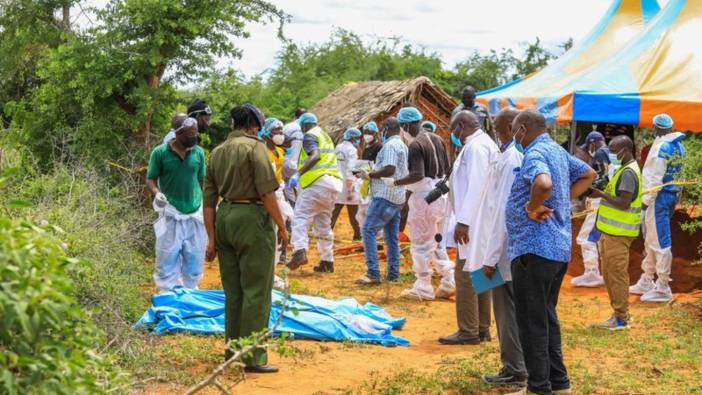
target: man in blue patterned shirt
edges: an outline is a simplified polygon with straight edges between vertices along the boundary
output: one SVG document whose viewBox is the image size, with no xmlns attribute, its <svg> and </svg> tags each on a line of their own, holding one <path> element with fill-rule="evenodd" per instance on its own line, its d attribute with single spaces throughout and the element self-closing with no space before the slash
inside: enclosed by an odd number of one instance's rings
<svg viewBox="0 0 702 395">
<path fill-rule="evenodd" d="M 400 224 L 400 213 L 405 201 L 405 186 L 395 186 L 395 180 L 406 177 L 408 173 L 408 148 L 402 141 L 400 137 L 400 125 L 396 117 L 389 117 L 383 125 L 383 145 L 376 158 L 373 171 L 368 174 L 360 174 L 361 178 L 370 178 L 370 195 L 372 199 L 369 205 L 365 221 L 362 227 L 362 235 L 367 268 L 367 273 L 355 282 L 362 285 L 380 284 L 380 274 L 378 258 L 376 237 L 378 232 L 383 229 L 387 252 L 387 280 L 391 282 L 396 281 L 399 276 L 399 259 L 400 253 L 398 236 Z"/>
<path fill-rule="evenodd" d="M 560 289 L 571 255 L 572 240 L 570 200 L 584 193 L 594 181 L 596 174 L 588 165 L 570 155 L 550 138 L 545 128 L 545 119 L 541 113 L 533 110 L 524 110 L 514 119 L 513 128 L 517 149 L 524 152 L 523 164 L 516 175 L 507 204 L 508 255 L 512 263 L 512 271 L 516 312 L 524 358 L 528 373 L 528 392 L 538 394 L 570 394 L 570 383 L 562 357 L 560 327 L 556 311 L 556 306 Z"/>
</svg>

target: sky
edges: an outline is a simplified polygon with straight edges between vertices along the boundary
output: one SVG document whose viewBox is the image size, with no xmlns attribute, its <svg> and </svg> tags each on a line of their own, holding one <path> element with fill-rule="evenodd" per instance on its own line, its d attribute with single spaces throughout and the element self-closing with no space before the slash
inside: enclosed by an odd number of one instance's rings
<svg viewBox="0 0 702 395">
<path fill-rule="evenodd" d="M 609 7 L 613 0 L 487 0 L 442 1 L 392 0 L 273 0 L 272 2 L 292 16 L 292 21 L 283 28 L 286 37 L 300 43 L 320 43 L 327 40 L 334 28 L 343 28 L 359 34 L 364 41 L 373 42 L 380 38 L 399 36 L 407 43 L 430 52 L 438 53 L 446 68 L 451 68 L 456 63 L 465 59 L 475 50 L 486 53 L 491 49 L 510 48 L 520 51 L 525 43 L 539 37 L 547 48 L 557 52 L 557 46 L 571 37 L 576 40 L 582 38 L 593 28 Z M 251 37 L 236 44 L 243 50 L 242 58 L 223 63 L 241 70 L 247 76 L 256 75 L 275 65 L 275 54 L 282 48 L 282 43 L 276 36 L 277 25 L 261 25 L 255 24 L 250 26 Z"/>
<path fill-rule="evenodd" d="M 383 38 L 400 37 L 403 43 L 438 54 L 445 68 L 452 68 L 456 63 L 466 59 L 475 51 L 487 53 L 492 49 L 510 48 L 518 53 L 538 36 L 545 47 L 555 53 L 559 53 L 558 46 L 571 38 L 576 41 L 584 37 L 596 24 L 615 0 L 466 0 L 460 1 L 396 0 L 268 0 L 291 16 L 291 21 L 284 26 L 284 36 L 297 43 L 324 43 L 336 27 L 356 32 L 365 42 L 371 43 Z M 243 51 L 241 59 L 221 59 L 218 68 L 235 68 L 250 77 L 263 73 L 275 66 L 275 56 L 284 43 L 277 37 L 277 23 L 252 24 L 248 25 L 249 39 L 237 39 L 236 45 Z M 107 0 L 88 0 L 89 4 L 99 7 Z M 670 0 L 657 0 L 662 6 Z"/>
</svg>

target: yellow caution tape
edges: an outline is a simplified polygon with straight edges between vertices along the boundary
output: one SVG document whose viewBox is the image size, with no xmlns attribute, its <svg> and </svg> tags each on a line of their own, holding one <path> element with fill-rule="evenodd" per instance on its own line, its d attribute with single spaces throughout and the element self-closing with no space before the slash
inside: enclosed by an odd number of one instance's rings
<svg viewBox="0 0 702 395">
<path fill-rule="evenodd" d="M 699 181 L 674 181 L 665 183 L 655 187 L 645 190 L 642 194 L 644 195 L 656 192 L 667 186 L 674 185 L 680 186 L 687 185 L 694 185 L 699 184 Z M 574 214 L 570 217 L 573 219 L 581 218 L 586 216 L 597 211 L 597 209 L 589 209 Z"/>
</svg>

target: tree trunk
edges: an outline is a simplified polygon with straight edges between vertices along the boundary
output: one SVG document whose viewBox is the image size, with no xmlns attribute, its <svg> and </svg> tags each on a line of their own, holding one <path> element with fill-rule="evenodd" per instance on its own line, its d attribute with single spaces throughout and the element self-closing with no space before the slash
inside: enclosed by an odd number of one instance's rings
<svg viewBox="0 0 702 395">
<path fill-rule="evenodd" d="M 67 2 L 62 6 L 62 23 L 65 31 L 69 32 L 71 30 L 70 13 L 70 4 L 71 3 Z"/>
<path fill-rule="evenodd" d="M 152 147 L 151 140 L 151 135 L 152 123 L 154 114 L 160 103 L 160 95 L 159 90 L 162 77 L 166 68 L 164 64 L 157 66 L 156 73 L 146 77 L 147 84 L 155 96 L 154 96 L 147 112 L 145 120 L 138 134 L 138 139 L 147 152 L 150 152 Z"/>
<path fill-rule="evenodd" d="M 152 123 L 154 114 L 160 103 L 160 84 L 166 68 L 165 63 L 157 66 L 155 73 L 145 77 L 148 86 L 153 96 L 151 103 L 147 111 L 146 117 L 137 134 L 137 140 L 145 150 L 147 158 L 152 149 L 151 136 Z M 142 172 L 140 170 L 139 174 L 143 188 L 144 203 L 145 207 L 149 206 L 151 200 L 151 196 L 150 192 L 146 186 L 146 171 Z"/>
</svg>

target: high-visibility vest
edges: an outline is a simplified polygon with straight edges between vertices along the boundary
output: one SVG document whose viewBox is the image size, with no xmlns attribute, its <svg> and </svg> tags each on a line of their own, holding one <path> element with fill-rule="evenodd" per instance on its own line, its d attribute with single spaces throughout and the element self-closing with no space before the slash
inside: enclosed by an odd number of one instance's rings
<svg viewBox="0 0 702 395">
<path fill-rule="evenodd" d="M 315 137 L 320 155 L 320 158 L 314 166 L 308 171 L 301 175 L 299 182 L 301 187 L 305 188 L 312 184 L 319 178 L 325 175 L 335 177 L 341 180 L 342 178 L 337 162 L 334 143 L 327 133 L 323 131 L 320 127 L 315 127 L 306 133 Z M 299 156 L 298 169 L 301 169 L 308 156 L 305 150 L 302 149 Z"/>
<path fill-rule="evenodd" d="M 601 199 L 596 223 L 597 229 L 604 233 L 615 236 L 637 237 L 640 233 L 642 200 L 641 202 L 642 190 L 642 178 L 640 168 L 634 159 L 628 164 L 618 169 L 615 173 L 605 189 L 605 193 L 612 196 L 616 196 L 616 188 L 620 178 L 625 169 L 632 169 L 636 175 L 638 184 L 638 191 L 629 208 L 625 210 L 618 209 L 613 206 L 605 199 Z"/>
</svg>

